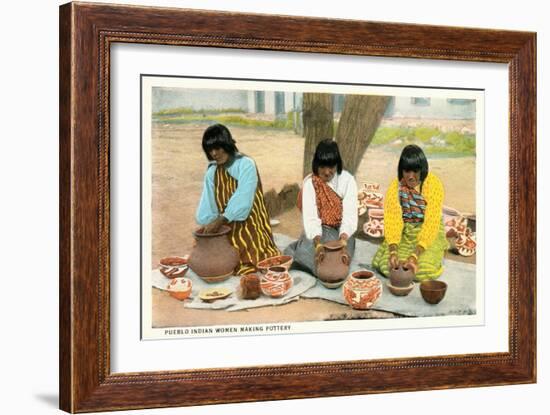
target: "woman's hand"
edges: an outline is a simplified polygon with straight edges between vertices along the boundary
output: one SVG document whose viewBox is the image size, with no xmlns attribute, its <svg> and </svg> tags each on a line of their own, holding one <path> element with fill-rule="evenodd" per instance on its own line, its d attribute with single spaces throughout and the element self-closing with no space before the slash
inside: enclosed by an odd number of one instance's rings
<svg viewBox="0 0 550 415">
<path fill-rule="evenodd" d="M 315 263 L 317 263 L 319 259 L 320 254 L 323 252 L 323 244 L 321 244 L 321 236 L 317 236 L 313 238 L 314 252 L 314 259 Z"/>
<path fill-rule="evenodd" d="M 397 268 L 398 268 L 399 264 L 397 253 L 391 253 L 389 259 L 389 265 L 390 269 Z"/>
<path fill-rule="evenodd" d="M 415 274 L 418 272 L 419 265 L 418 264 L 418 259 L 423 252 L 424 252 L 424 248 L 422 246 L 418 245 L 415 250 L 407 259 L 405 266 L 412 268 Z"/>
<path fill-rule="evenodd" d="M 418 270 L 418 259 L 414 256 L 410 255 L 407 260 L 404 264 L 404 267 L 409 268 L 413 270 L 414 274 L 416 274 Z"/>
<path fill-rule="evenodd" d="M 220 216 L 210 223 L 203 228 L 203 233 L 209 234 L 216 233 L 217 233 L 223 224 L 227 223 L 227 221 L 225 217 L 221 215 Z"/>
<path fill-rule="evenodd" d="M 389 265 L 390 269 L 396 268 L 399 266 L 398 253 L 398 246 L 395 244 L 393 244 L 389 246 L 389 254 L 390 252 L 389 259 Z"/>
</svg>

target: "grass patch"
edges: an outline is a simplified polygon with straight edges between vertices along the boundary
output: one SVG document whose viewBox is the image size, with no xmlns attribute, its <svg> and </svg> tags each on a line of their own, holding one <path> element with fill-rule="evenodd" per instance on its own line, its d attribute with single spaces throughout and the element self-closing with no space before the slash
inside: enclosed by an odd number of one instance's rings
<svg viewBox="0 0 550 415">
<path fill-rule="evenodd" d="M 423 126 L 419 127 L 381 127 L 377 130 L 371 144 L 376 146 L 394 144 L 401 146 L 412 144 L 416 144 L 422 147 L 426 154 L 437 154 L 456 155 L 475 156 L 476 152 L 476 142 L 474 134 L 467 134 L 455 131 L 448 132 L 444 132 L 436 128 Z"/>
<path fill-rule="evenodd" d="M 245 111 L 241 109 L 237 108 L 226 108 L 214 110 L 215 109 L 201 109 L 197 110 L 187 107 L 180 107 L 178 108 L 172 108 L 159 111 L 153 113 L 153 116 L 161 117 L 164 116 L 175 116 L 192 115 L 211 114 L 234 113 L 245 113 Z"/>
<path fill-rule="evenodd" d="M 210 114 L 184 113 L 177 115 L 157 115 L 152 119 L 156 122 L 161 122 L 171 124 L 179 124 L 195 122 L 220 123 L 232 126 L 236 126 L 254 128 L 267 128 L 292 130 L 294 127 L 294 112 L 289 112 L 286 117 L 273 120 L 260 120 L 251 118 L 241 115 L 236 115 L 224 113 L 223 115 Z"/>
</svg>

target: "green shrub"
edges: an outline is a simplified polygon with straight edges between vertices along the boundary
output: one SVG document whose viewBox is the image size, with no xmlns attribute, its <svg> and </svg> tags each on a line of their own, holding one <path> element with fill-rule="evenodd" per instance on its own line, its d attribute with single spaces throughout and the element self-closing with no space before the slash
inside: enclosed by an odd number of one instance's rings
<svg viewBox="0 0 550 415">
<path fill-rule="evenodd" d="M 399 139 L 403 140 L 403 146 L 409 144 L 414 143 L 420 145 L 427 154 L 464 155 L 476 155 L 476 142 L 475 135 L 471 134 L 464 134 L 457 131 L 443 132 L 437 128 L 424 126 L 418 127 L 379 127 L 374 136 L 372 142 L 373 146 L 389 145 Z M 443 145 L 437 145 L 431 141 L 433 137 L 436 137 L 444 143 Z"/>
</svg>

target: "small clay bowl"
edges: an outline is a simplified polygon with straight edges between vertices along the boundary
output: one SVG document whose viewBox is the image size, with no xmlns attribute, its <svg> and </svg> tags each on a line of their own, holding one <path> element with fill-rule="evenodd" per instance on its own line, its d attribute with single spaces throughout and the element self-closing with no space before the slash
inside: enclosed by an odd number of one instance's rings
<svg viewBox="0 0 550 415">
<path fill-rule="evenodd" d="M 444 298 L 447 288 L 447 284 L 442 281 L 432 280 L 429 280 L 421 282 L 420 287 L 420 291 L 423 298 L 427 303 L 433 304 L 437 304 Z"/>
<path fill-rule="evenodd" d="M 271 257 L 258 262 L 256 266 L 257 270 L 265 275 L 270 267 L 279 266 L 283 267 L 288 271 L 293 261 L 293 257 L 288 255 L 281 255 L 277 256 Z"/>
<path fill-rule="evenodd" d="M 414 287 L 414 283 L 410 283 L 410 285 L 405 287 L 403 287 L 393 286 L 388 280 L 387 285 L 387 286 L 389 290 L 393 295 L 398 296 L 406 296 L 412 291 Z"/>
<path fill-rule="evenodd" d="M 173 278 L 166 288 L 170 295 L 175 298 L 181 301 L 187 299 L 191 295 L 192 289 L 192 283 L 189 278 L 181 277 Z"/>
<path fill-rule="evenodd" d="M 232 290 L 228 288 L 213 288 L 209 289 L 203 290 L 199 293 L 199 298 L 204 302 L 211 303 L 217 300 L 220 300 L 228 297 L 232 294 Z"/>
<path fill-rule="evenodd" d="M 181 257 L 177 256 L 172 256 L 163 258 L 159 262 L 160 270 L 163 275 L 168 278 L 175 278 L 184 277 L 188 270 L 188 256 Z"/>
</svg>

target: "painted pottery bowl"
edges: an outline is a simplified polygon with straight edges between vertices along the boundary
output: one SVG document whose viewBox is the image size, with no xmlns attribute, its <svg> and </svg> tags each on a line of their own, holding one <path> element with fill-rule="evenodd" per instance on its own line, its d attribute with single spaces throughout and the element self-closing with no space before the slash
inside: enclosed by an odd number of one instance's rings
<svg viewBox="0 0 550 415">
<path fill-rule="evenodd" d="M 363 225 L 363 229 L 364 233 L 371 237 L 376 238 L 380 238 L 384 236 L 384 213 L 383 209 L 375 208 L 368 208 L 368 221 Z"/>
<path fill-rule="evenodd" d="M 171 256 L 162 258 L 159 262 L 161 272 L 165 277 L 169 278 L 173 278 L 184 277 L 187 272 L 189 268 L 188 263 L 188 255 L 182 257 L 178 256 Z"/>
<path fill-rule="evenodd" d="M 421 282 L 420 287 L 420 291 L 422 296 L 425 301 L 431 304 L 437 304 L 444 298 L 447 288 L 447 284 L 442 281 L 432 280 L 429 280 Z"/>
<path fill-rule="evenodd" d="M 257 263 L 256 267 L 258 271 L 264 274 L 267 273 L 270 267 L 279 266 L 284 267 L 287 271 L 293 263 L 293 257 L 288 255 L 280 255 L 268 258 L 267 258 Z"/>
<path fill-rule="evenodd" d="M 358 270 L 350 274 L 343 286 L 343 294 L 346 302 L 354 308 L 363 310 L 371 308 L 382 295 L 382 283 L 378 278 L 374 276 L 373 272 L 366 270 Z"/>
<path fill-rule="evenodd" d="M 464 234 L 459 235 L 459 239 L 458 237 L 455 244 L 456 249 L 461 256 L 471 256 L 475 254 L 477 245 L 475 233 L 472 233 L 469 228 L 468 228 Z"/>
<path fill-rule="evenodd" d="M 374 192 L 368 192 L 370 193 L 366 193 L 366 197 L 362 200 L 362 203 L 368 207 L 369 209 L 374 208 L 382 208 L 383 206 L 383 200 L 384 196 L 382 193 Z"/>
<path fill-rule="evenodd" d="M 404 287 L 392 286 L 391 282 L 387 282 L 387 286 L 389 290 L 393 295 L 398 296 L 406 296 L 412 291 L 414 287 L 414 283 L 410 282 L 412 283 L 408 286 Z"/>
<path fill-rule="evenodd" d="M 288 272 L 286 268 L 282 266 L 275 266 L 269 268 L 266 274 L 262 274 L 260 281 L 260 289 L 265 295 L 276 298 L 284 296 L 289 291 L 293 285 L 293 281 L 292 277 Z"/>
<path fill-rule="evenodd" d="M 446 223 L 451 219 L 456 219 L 463 215 L 456 209 L 448 206 L 442 206 L 442 211 L 444 223 Z"/>
<path fill-rule="evenodd" d="M 171 296 L 181 301 L 187 299 L 191 295 L 192 289 L 192 283 L 189 278 L 181 277 L 174 277 L 167 286 L 166 290 L 168 291 Z"/>
</svg>

